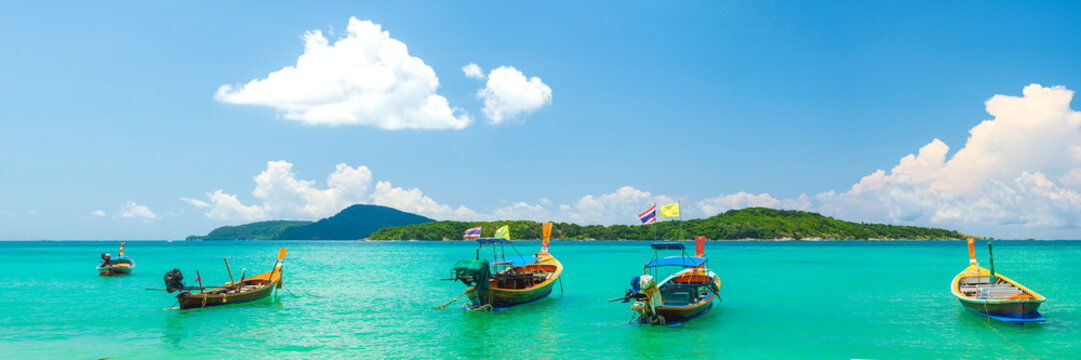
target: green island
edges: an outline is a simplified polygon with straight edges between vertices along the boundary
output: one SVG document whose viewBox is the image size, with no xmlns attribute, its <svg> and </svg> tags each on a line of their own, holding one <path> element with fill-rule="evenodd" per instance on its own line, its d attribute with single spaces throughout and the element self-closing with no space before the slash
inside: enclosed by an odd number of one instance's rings
<svg viewBox="0 0 1081 360">
<path fill-rule="evenodd" d="M 654 235 L 653 225 L 580 225 L 568 223 L 554 223 L 551 237 L 556 240 L 630 240 L 689 239 L 696 235 L 701 235 L 713 240 L 938 240 L 963 239 L 970 236 L 953 230 L 908 226 L 856 223 L 839 220 L 811 212 L 754 207 L 728 211 L 708 218 L 683 221 L 681 237 L 679 222 L 671 221 L 657 222 L 656 229 L 658 236 Z M 492 236 L 497 228 L 505 225 L 509 226 L 511 236 L 517 239 L 541 239 L 541 223 L 521 220 L 480 222 L 440 221 L 420 224 L 382 228 L 369 236 L 368 240 L 450 240 L 461 239 L 465 230 L 477 226 L 482 226 L 482 236 Z"/>
<path fill-rule="evenodd" d="M 935 240 L 963 239 L 971 236 L 953 230 L 908 226 L 848 222 L 810 212 L 755 207 L 728 211 L 708 218 L 683 220 L 681 236 L 679 221 L 663 221 L 657 223 L 655 237 L 653 225 L 581 225 L 569 223 L 553 223 L 552 240 L 629 240 L 690 239 L 699 234 L 713 240 Z M 459 240 L 467 229 L 482 225 L 482 236 L 492 236 L 497 228 L 507 225 L 515 239 L 541 239 L 542 223 L 524 220 L 482 221 L 439 221 L 387 207 L 372 205 L 353 205 L 333 216 L 316 222 L 304 221 L 267 221 L 235 226 L 220 227 L 203 236 L 189 236 L 187 240 Z"/>
</svg>

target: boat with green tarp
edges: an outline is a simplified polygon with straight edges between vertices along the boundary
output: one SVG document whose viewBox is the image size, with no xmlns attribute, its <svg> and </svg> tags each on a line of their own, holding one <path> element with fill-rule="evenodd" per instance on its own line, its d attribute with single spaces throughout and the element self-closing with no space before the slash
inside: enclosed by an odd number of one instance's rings
<svg viewBox="0 0 1081 360">
<path fill-rule="evenodd" d="M 509 234 L 505 227 L 497 231 L 498 238 L 477 238 L 478 246 L 476 258 L 459 260 L 453 267 L 454 277 L 445 280 L 460 281 L 469 287 L 463 293 L 470 300 L 462 309 L 469 310 L 499 310 L 539 300 L 548 296 L 563 272 L 563 265 L 547 251 L 551 228 L 551 223 L 545 223 L 544 228 L 544 237 L 541 250 L 531 256 L 522 256 L 508 239 Z M 480 256 L 484 247 L 490 247 L 492 251 L 492 262 Z M 516 256 L 507 256 L 506 249 L 508 244 Z M 456 300 L 436 308 L 443 308 Z"/>
</svg>

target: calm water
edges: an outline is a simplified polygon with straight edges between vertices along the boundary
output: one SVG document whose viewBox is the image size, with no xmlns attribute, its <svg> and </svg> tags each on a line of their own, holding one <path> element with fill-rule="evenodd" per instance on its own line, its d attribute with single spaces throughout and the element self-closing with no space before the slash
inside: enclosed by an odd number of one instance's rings
<svg viewBox="0 0 1081 360">
<path fill-rule="evenodd" d="M 475 245 L 461 242 L 127 242 L 127 252 L 138 263 L 134 274 L 126 277 L 98 277 L 93 269 L 101 252 L 117 253 L 117 242 L 0 242 L 4 260 L 0 264 L 0 358 L 220 358 L 227 354 L 249 358 L 341 358 L 368 357 L 431 358 L 648 358 L 868 358 L 891 359 L 934 358 L 1028 358 L 1081 358 L 1081 241 L 995 243 L 996 269 L 1050 298 L 1041 309 L 1048 322 L 1022 326 L 991 322 L 960 309 L 947 288 L 951 278 L 968 264 L 964 242 L 709 242 L 706 249 L 712 267 L 721 277 L 723 302 L 707 315 L 679 327 L 639 327 L 626 325 L 631 315 L 628 304 L 605 302 L 622 294 L 627 282 L 653 254 L 645 242 L 555 242 L 550 248 L 565 265 L 563 293 L 558 288 L 545 300 L 500 312 L 464 313 L 457 307 L 434 311 L 430 308 L 459 295 L 464 286 L 444 281 L 454 260 L 473 256 Z M 162 286 L 162 274 L 176 266 L 191 284 L 199 268 L 205 284 L 228 281 L 222 258 L 227 255 L 236 277 L 245 268 L 249 275 L 269 271 L 279 247 L 289 247 L 285 270 L 286 289 L 270 300 L 190 311 L 162 310 L 176 304 L 172 295 L 143 289 Z M 538 242 L 517 242 L 518 249 L 524 253 L 536 250 Z M 986 245 L 977 257 L 986 264 Z"/>
</svg>

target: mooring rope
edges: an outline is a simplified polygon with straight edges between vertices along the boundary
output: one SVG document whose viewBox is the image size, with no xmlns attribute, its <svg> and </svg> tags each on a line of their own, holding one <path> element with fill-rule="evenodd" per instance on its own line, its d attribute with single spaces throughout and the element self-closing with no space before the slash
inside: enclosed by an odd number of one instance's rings
<svg viewBox="0 0 1081 360">
<path fill-rule="evenodd" d="M 990 324 L 991 320 L 990 315 L 988 309 L 988 302 L 985 298 L 982 304 L 984 304 L 986 319 L 984 325 L 991 329 L 996 333 L 1003 339 L 1011 344 L 1012 344 L 1028 355 L 1033 359 L 1039 359 L 1020 345 L 1012 341 L 999 331 Z"/>
<path fill-rule="evenodd" d="M 282 283 L 282 288 L 286 290 L 289 294 L 295 297 L 300 297 L 302 296 L 298 296 L 293 293 L 283 284 Z"/>
<path fill-rule="evenodd" d="M 459 299 L 469 291 L 475 289 L 475 286 L 466 289 L 459 295 L 450 301 L 444 304 L 439 306 L 433 307 L 433 309 L 442 309 L 451 304 L 455 302 Z"/>
</svg>

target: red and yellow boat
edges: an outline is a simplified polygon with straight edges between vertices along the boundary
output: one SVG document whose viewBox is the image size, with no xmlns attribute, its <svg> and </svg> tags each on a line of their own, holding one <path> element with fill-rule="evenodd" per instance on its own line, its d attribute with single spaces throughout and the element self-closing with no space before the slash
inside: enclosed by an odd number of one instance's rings
<svg viewBox="0 0 1081 360">
<path fill-rule="evenodd" d="M 700 236 L 696 241 L 696 256 L 687 256 L 683 243 L 675 242 L 658 242 L 650 245 L 654 250 L 654 257 L 643 267 L 643 274 L 635 277 L 632 281 L 632 287 L 622 299 L 626 302 L 633 299 L 632 307 L 638 324 L 663 325 L 676 326 L 705 314 L 712 309 L 714 300 L 720 301 L 719 290 L 721 282 L 718 275 L 707 267 L 708 259 L 703 256 L 704 238 Z M 681 269 L 658 282 L 656 281 L 661 267 L 681 267 Z M 681 255 L 661 258 L 657 255 L 659 250 L 681 250 Z"/>
<path fill-rule="evenodd" d="M 968 242 L 970 261 L 970 265 L 953 279 L 951 283 L 951 291 L 961 306 L 982 316 L 1010 323 L 1041 322 L 1045 321 L 1044 317 L 1037 311 L 1040 305 L 1047 300 L 1043 296 L 1013 280 L 994 272 L 993 257 L 990 261 L 991 269 L 980 267 L 975 259 L 974 240 L 969 237 Z M 989 243 L 989 253 L 991 247 Z"/>
</svg>

